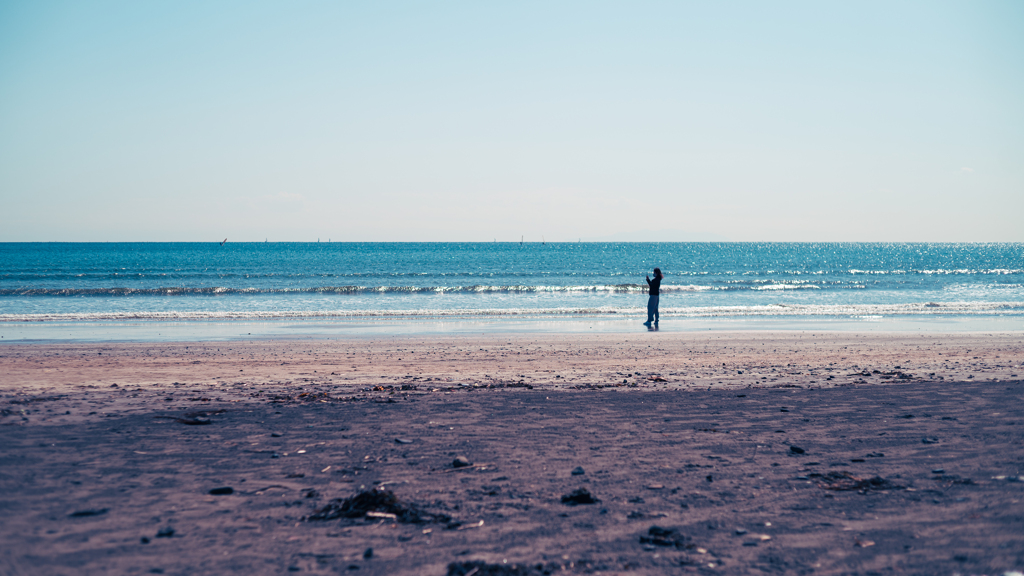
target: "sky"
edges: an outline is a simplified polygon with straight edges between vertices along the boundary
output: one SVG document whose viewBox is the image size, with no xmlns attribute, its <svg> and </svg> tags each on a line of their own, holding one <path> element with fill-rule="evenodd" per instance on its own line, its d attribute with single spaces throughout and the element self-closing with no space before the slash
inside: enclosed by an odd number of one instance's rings
<svg viewBox="0 0 1024 576">
<path fill-rule="evenodd" d="M 1022 242 L 1024 236 L 1024 1 L 714 2 L 428 2 L 0 1 L 0 241 L 316 241 L 662 240 Z"/>
</svg>

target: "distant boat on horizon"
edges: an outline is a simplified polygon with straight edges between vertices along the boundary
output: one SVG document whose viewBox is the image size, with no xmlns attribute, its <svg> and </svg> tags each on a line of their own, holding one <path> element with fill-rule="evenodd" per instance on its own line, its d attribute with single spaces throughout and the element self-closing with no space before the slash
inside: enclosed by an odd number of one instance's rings
<svg viewBox="0 0 1024 576">
<path fill-rule="evenodd" d="M 222 246 L 226 243 L 228 239 L 226 238 L 219 244 Z"/>
</svg>

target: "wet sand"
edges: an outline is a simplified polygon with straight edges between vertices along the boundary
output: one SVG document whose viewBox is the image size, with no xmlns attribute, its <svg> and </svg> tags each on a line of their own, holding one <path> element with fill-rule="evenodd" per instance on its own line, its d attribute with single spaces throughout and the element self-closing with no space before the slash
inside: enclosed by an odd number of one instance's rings
<svg viewBox="0 0 1024 576">
<path fill-rule="evenodd" d="M 0 572 L 14 574 L 218 574 L 229 573 L 470 574 L 596 573 L 995 574 L 1024 567 L 1024 383 L 1024 336 L 1018 333 L 945 335 L 768 333 L 440 337 L 159 344 L 0 345 L 0 503 L 2 507 Z M 335 499 L 384 488 L 434 522 L 406 523 L 381 515 L 320 521 L 308 519 Z M 583 487 L 600 502 L 570 506 L 561 498 Z M 453 468 L 459 455 L 475 466 Z M 233 493 L 215 496 L 209 490 L 226 487 Z"/>
</svg>

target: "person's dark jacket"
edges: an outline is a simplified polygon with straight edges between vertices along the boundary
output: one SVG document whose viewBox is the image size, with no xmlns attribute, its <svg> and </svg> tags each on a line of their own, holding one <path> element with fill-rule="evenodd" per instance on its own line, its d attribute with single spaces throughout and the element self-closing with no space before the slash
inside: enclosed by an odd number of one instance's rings
<svg viewBox="0 0 1024 576">
<path fill-rule="evenodd" d="M 652 280 L 648 277 L 647 282 L 649 285 L 649 295 L 659 295 L 660 284 L 662 279 L 661 277 L 656 277 Z"/>
</svg>

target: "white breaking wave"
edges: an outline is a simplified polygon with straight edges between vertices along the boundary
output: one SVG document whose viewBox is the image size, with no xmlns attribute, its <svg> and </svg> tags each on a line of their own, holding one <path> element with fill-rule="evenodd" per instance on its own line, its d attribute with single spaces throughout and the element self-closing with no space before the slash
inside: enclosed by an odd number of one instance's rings
<svg viewBox="0 0 1024 576">
<path fill-rule="evenodd" d="M 766 285 L 754 287 L 751 289 L 760 291 L 775 290 L 785 290 L 808 289 L 820 289 L 819 286 L 807 284 L 772 284 L 770 285 Z"/>
<path fill-rule="evenodd" d="M 202 311 L 55 313 L 21 314 L 0 314 L 0 322 L 38 322 L 123 321 L 269 320 L 306 318 L 315 319 L 431 318 L 550 317 L 612 317 L 618 315 L 640 315 L 646 312 L 646 307 L 547 308 L 431 309 L 409 310 L 328 310 L 293 311 Z M 928 302 L 924 303 L 885 304 L 758 305 L 742 306 L 668 307 L 661 309 L 661 316 L 702 318 L 721 317 L 822 316 L 849 317 L 874 317 L 915 315 L 932 316 L 969 315 L 1024 316 L 1024 302 Z"/>
</svg>

